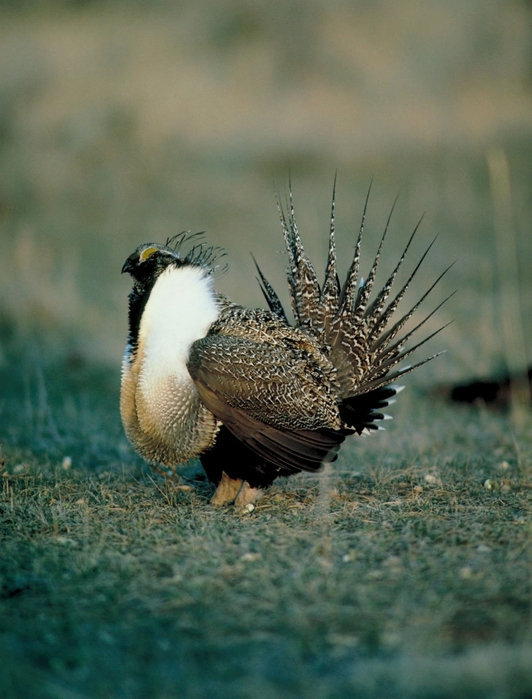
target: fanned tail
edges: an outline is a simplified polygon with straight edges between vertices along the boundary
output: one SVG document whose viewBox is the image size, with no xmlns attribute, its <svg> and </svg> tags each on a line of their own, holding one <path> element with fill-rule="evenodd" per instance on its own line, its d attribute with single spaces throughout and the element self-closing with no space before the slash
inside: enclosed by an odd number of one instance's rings
<svg viewBox="0 0 532 699">
<path fill-rule="evenodd" d="M 382 287 L 371 300 L 381 255 L 397 199 L 393 203 L 372 265 L 365 281 L 360 276 L 361 248 L 371 188 L 371 182 L 368 189 L 350 266 L 342 286 L 338 278 L 335 233 L 336 175 L 332 197 L 328 251 L 324 282 L 321 288 L 313 266 L 305 253 L 295 218 L 291 185 L 289 183 L 287 213 L 278 200 L 278 208 L 288 256 L 287 275 L 291 301 L 296 326 L 315 337 L 324 348 L 337 371 L 337 378 L 341 388 L 340 412 L 345 425 L 358 432 L 377 428 L 373 421 L 383 418 L 379 410 L 396 391 L 390 384 L 442 353 L 436 353 L 408 367 L 398 368 L 401 363 L 447 326 L 442 326 L 410 348 L 406 348 L 407 343 L 453 294 L 449 296 L 411 330 L 402 335 L 405 326 L 452 265 L 445 269 L 414 305 L 396 321 L 392 322 L 399 305 L 436 240 L 432 240 L 399 290 L 392 296 L 395 282 L 422 220 L 416 225 L 396 265 Z M 262 290 L 270 308 L 278 317 L 286 319 L 283 307 L 277 295 L 257 265 Z"/>
</svg>

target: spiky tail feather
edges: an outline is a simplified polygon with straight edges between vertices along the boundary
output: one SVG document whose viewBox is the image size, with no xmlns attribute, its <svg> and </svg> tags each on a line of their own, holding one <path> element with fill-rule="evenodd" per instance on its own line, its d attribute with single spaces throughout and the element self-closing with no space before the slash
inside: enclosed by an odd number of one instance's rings
<svg viewBox="0 0 532 699">
<path fill-rule="evenodd" d="M 420 258 L 407 280 L 392 298 L 392 288 L 421 222 L 416 225 L 394 269 L 374 300 L 370 301 L 382 250 L 396 202 L 392 206 L 373 264 L 365 282 L 360 276 L 360 253 L 371 187 L 368 189 L 352 261 L 343 284 L 339 283 L 336 262 L 335 221 L 335 203 L 336 181 L 335 177 L 331 208 L 328 254 L 324 282 L 320 285 L 314 269 L 304 250 L 295 217 L 292 190 L 290 185 L 287 211 L 278 201 L 278 208 L 288 256 L 287 276 L 292 308 L 296 326 L 314 336 L 329 352 L 330 359 L 335 367 L 342 392 L 341 414 L 345 424 L 350 425 L 358 432 L 367 428 L 376 429 L 372 419 L 380 419 L 379 407 L 387 404 L 385 400 L 396 392 L 389 385 L 442 353 L 434 354 L 408 367 L 398 368 L 399 364 L 425 343 L 444 329 L 445 325 L 409 349 L 405 349 L 406 343 L 450 297 L 446 298 L 413 329 L 401 336 L 401 332 L 422 303 L 450 268 L 446 269 L 412 307 L 394 323 L 390 324 L 399 304 L 434 243 L 434 239 Z M 270 308 L 277 316 L 286 320 L 286 314 L 278 296 L 257 265 L 262 290 Z M 367 394 L 368 420 L 359 425 L 353 418 L 363 394 Z"/>
</svg>

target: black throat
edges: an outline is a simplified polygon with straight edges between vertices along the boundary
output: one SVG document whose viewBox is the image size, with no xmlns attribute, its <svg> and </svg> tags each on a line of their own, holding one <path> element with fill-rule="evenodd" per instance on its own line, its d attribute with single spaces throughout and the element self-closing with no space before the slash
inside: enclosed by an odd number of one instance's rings
<svg viewBox="0 0 532 699">
<path fill-rule="evenodd" d="M 128 342 L 131 354 L 135 356 L 138 348 L 138 338 L 141 320 L 143 312 L 157 278 L 157 276 L 154 276 L 147 281 L 140 282 L 136 280 L 128 297 L 129 301 L 128 320 L 129 327 L 128 336 Z"/>
</svg>

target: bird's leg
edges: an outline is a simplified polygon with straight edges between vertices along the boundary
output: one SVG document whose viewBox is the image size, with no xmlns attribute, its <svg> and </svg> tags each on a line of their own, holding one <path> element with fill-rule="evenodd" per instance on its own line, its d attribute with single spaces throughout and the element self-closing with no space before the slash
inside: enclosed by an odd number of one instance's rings
<svg viewBox="0 0 532 699">
<path fill-rule="evenodd" d="M 261 498 L 264 492 L 263 488 L 254 488 L 249 485 L 245 480 L 235 500 L 235 506 L 238 507 L 243 508 Z"/>
<path fill-rule="evenodd" d="M 237 496 L 242 485 L 242 479 L 232 479 L 224 472 L 222 472 L 222 477 L 218 486 L 211 500 L 211 504 L 218 506 L 224 505 L 233 502 Z"/>
</svg>

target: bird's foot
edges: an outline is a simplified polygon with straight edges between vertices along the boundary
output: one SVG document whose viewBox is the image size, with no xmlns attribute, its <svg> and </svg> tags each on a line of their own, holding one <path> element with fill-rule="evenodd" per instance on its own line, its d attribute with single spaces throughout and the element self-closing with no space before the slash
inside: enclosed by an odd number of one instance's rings
<svg viewBox="0 0 532 699">
<path fill-rule="evenodd" d="M 220 506 L 233 502 L 239 493 L 242 485 L 242 479 L 232 479 L 223 471 L 221 480 L 211 500 L 211 505 Z"/>
<path fill-rule="evenodd" d="M 253 503 L 257 500 L 261 498 L 264 492 L 262 488 L 253 488 L 246 482 L 244 482 L 235 500 L 235 506 L 239 508 L 244 508 Z"/>
</svg>

